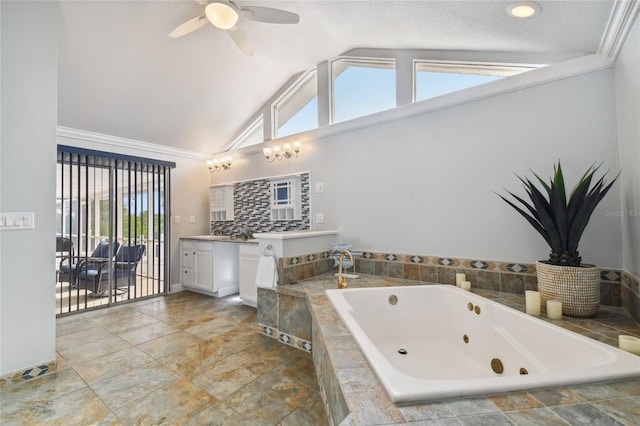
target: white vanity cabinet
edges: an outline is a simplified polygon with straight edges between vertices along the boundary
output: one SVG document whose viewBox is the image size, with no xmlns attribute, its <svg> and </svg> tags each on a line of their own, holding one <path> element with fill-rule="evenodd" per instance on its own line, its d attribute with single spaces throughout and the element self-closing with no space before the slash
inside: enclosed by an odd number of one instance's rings
<svg viewBox="0 0 640 426">
<path fill-rule="evenodd" d="M 239 295 L 244 304 L 254 307 L 257 307 L 257 291 L 256 278 L 259 259 L 259 251 L 258 244 L 240 244 L 239 251 L 239 287 L 240 285 Z"/>
<path fill-rule="evenodd" d="M 190 290 L 218 297 L 222 297 L 239 292 L 239 280 L 238 273 L 239 265 L 238 248 L 236 243 L 181 239 L 181 269 L 182 285 Z"/>
</svg>

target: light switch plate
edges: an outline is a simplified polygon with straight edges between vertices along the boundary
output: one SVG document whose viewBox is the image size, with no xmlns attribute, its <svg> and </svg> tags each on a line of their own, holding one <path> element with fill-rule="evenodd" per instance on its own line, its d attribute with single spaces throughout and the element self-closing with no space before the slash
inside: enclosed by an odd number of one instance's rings
<svg viewBox="0 0 640 426">
<path fill-rule="evenodd" d="M 325 223 L 324 222 L 324 213 L 316 213 L 316 223 L 321 224 Z"/>
<path fill-rule="evenodd" d="M 196 223 L 196 219 L 194 215 L 190 215 L 189 218 L 189 222 L 190 224 L 194 224 Z"/>
<path fill-rule="evenodd" d="M 318 193 L 323 193 L 324 189 L 323 183 L 316 183 L 315 186 L 315 192 Z"/>
<path fill-rule="evenodd" d="M 34 229 L 34 212 L 13 212 L 11 213 L 1 213 L 0 226 L 0 230 L 27 230 Z"/>
<path fill-rule="evenodd" d="M 181 222 L 181 217 L 176 215 L 175 217 L 174 215 L 174 223 L 176 224 L 180 224 Z"/>
</svg>

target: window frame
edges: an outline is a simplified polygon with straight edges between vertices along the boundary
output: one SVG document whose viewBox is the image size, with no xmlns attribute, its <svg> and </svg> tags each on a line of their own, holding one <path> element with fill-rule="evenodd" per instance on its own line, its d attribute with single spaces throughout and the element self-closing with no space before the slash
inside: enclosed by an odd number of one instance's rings
<svg viewBox="0 0 640 426">
<path fill-rule="evenodd" d="M 347 65 L 344 70 L 345 71 L 352 66 L 366 68 L 374 68 L 393 69 L 396 73 L 396 81 L 397 79 L 397 59 L 394 57 L 367 57 L 345 56 L 340 56 L 329 61 L 329 125 L 336 124 L 335 117 L 335 80 L 339 75 L 336 76 L 334 72 L 334 64 L 339 61 L 345 61 L 354 65 Z M 345 121 L 356 119 L 370 115 L 375 113 L 358 116 Z M 397 108 L 397 94 L 396 92 L 394 102 Z M 386 66 L 391 64 L 392 67 Z M 373 66 L 366 66 L 368 65 L 375 65 Z M 376 65 L 383 65 L 381 66 L 374 66 Z"/>
<path fill-rule="evenodd" d="M 250 124 L 246 126 L 242 132 L 237 136 L 225 151 L 229 151 L 242 148 L 259 145 L 265 142 L 264 135 L 264 118 L 263 114 L 259 114 Z M 243 144 L 259 127 L 262 128 L 262 138 L 261 142 L 253 143 L 246 145 Z"/>
<path fill-rule="evenodd" d="M 271 138 L 275 139 L 279 138 L 278 134 L 278 107 L 288 101 L 302 90 L 309 81 L 314 78 L 316 79 L 316 84 L 315 97 L 318 98 L 318 89 L 317 85 L 318 71 L 317 67 L 304 71 L 296 81 L 272 102 L 270 107 L 271 111 Z M 317 122 L 315 127 L 306 130 L 318 129 L 319 123 Z M 295 117 L 296 113 L 291 118 Z"/>
<path fill-rule="evenodd" d="M 289 176 L 287 177 L 270 179 L 270 215 L 271 221 L 285 221 L 302 220 L 301 183 L 301 176 Z M 279 185 L 285 185 L 289 196 L 286 200 L 280 200 L 277 196 Z"/>
<path fill-rule="evenodd" d="M 423 101 L 416 99 L 417 91 L 417 76 L 418 72 L 433 72 L 451 74 L 462 74 L 509 77 L 524 72 L 535 69 L 537 67 L 514 64 L 483 62 L 427 60 L 414 58 L 412 68 L 412 103 Z M 417 69 L 422 66 L 426 69 Z"/>
</svg>

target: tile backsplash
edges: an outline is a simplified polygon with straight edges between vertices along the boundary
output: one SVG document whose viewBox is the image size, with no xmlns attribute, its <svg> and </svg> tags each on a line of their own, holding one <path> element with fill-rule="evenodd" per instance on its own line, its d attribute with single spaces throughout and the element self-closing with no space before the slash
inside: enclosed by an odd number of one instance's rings
<svg viewBox="0 0 640 426">
<path fill-rule="evenodd" d="M 215 231 L 221 231 L 223 235 L 238 235 L 244 227 L 254 232 L 287 231 L 294 230 L 305 230 L 310 229 L 310 206 L 309 189 L 310 173 L 301 173 L 300 177 L 301 185 L 301 220 L 272 221 L 270 213 L 271 197 L 270 178 L 240 182 L 233 184 L 234 190 L 234 221 L 211 221 L 211 234 Z"/>
</svg>

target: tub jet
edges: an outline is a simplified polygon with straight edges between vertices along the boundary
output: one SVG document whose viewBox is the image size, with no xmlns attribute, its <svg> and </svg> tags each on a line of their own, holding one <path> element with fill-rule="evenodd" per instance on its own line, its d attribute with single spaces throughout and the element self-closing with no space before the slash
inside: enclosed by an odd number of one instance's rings
<svg viewBox="0 0 640 426">
<path fill-rule="evenodd" d="M 400 348 L 397 352 L 402 355 L 406 355 L 408 353 L 407 350 L 401 348 L 401 350 Z"/>
</svg>

